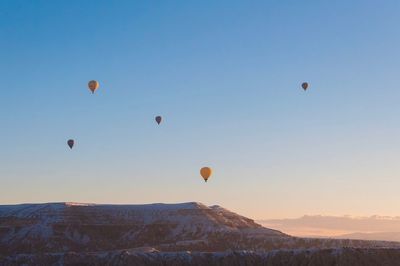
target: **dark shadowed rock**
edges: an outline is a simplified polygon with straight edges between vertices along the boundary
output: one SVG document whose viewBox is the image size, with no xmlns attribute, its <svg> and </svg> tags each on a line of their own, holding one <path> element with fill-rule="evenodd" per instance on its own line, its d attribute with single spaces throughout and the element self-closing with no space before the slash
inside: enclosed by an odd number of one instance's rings
<svg viewBox="0 0 400 266">
<path fill-rule="evenodd" d="M 183 266 L 187 265 L 200 266 L 206 265 L 211 266 L 241 266 L 245 265 L 254 266 L 296 266 L 300 265 L 315 266 L 391 266 L 400 265 L 400 249 L 365 249 L 343 248 L 341 249 L 322 249 L 300 250 L 288 250 L 264 252 L 237 251 L 212 253 L 202 252 L 133 252 L 125 251 L 105 253 L 76 253 L 54 254 L 23 255 L 11 257 L 1 258 L 4 266 L 27 265 L 89 265 L 116 265 L 120 266 L 124 265 L 147 266 Z"/>
</svg>

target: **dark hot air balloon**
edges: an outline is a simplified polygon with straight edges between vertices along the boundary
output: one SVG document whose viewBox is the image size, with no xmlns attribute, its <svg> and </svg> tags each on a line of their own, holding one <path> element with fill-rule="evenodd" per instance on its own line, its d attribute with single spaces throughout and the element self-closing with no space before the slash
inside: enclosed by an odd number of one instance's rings
<svg viewBox="0 0 400 266">
<path fill-rule="evenodd" d="M 160 116 L 156 116 L 155 119 L 158 125 L 159 124 L 162 122 L 162 117 Z"/>
<path fill-rule="evenodd" d="M 91 80 L 90 82 L 89 80 L 88 86 L 91 92 L 93 93 L 98 89 L 99 85 L 99 83 L 95 80 Z"/>
<path fill-rule="evenodd" d="M 67 141 L 67 143 L 71 150 L 73 148 L 74 144 L 74 140 L 71 139 Z"/>
<path fill-rule="evenodd" d="M 309 85 L 307 82 L 303 82 L 301 85 L 304 91 L 306 91 Z"/>
</svg>

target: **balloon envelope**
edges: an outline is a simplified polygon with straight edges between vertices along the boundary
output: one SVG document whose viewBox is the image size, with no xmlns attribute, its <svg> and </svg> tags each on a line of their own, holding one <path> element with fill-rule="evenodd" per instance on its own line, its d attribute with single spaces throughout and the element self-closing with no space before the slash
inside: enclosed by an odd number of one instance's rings
<svg viewBox="0 0 400 266">
<path fill-rule="evenodd" d="M 89 80 L 88 86 L 92 93 L 93 93 L 98 89 L 99 85 L 99 83 L 95 80 L 91 80 L 90 82 Z"/>
<path fill-rule="evenodd" d="M 160 124 L 162 120 L 162 117 L 160 116 L 156 116 L 156 118 L 155 119 L 158 124 Z"/>
<path fill-rule="evenodd" d="M 71 150 L 73 148 L 74 144 L 74 140 L 71 139 L 67 141 L 67 143 Z"/>
<path fill-rule="evenodd" d="M 203 178 L 205 181 L 206 183 L 207 181 L 212 174 L 212 169 L 208 167 L 203 167 L 202 169 L 201 167 L 200 173 Z"/>
<path fill-rule="evenodd" d="M 309 85 L 307 82 L 303 82 L 301 86 L 302 86 L 303 90 L 307 90 L 307 89 Z"/>
</svg>

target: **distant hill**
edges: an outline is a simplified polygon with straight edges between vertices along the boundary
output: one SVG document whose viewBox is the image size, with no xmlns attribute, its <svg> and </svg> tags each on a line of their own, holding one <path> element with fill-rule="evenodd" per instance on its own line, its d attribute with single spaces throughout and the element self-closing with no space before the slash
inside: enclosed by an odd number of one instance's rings
<svg viewBox="0 0 400 266">
<path fill-rule="evenodd" d="M 347 238 L 352 239 L 371 240 L 394 241 L 400 241 L 400 217 L 375 216 L 365 217 L 339 216 L 306 215 L 302 217 L 293 219 L 282 219 L 260 220 L 258 222 L 267 227 L 271 227 L 299 237 Z"/>
<path fill-rule="evenodd" d="M 383 232 L 367 233 L 357 232 L 355 233 L 345 234 L 343 235 L 335 236 L 335 238 L 342 239 L 351 239 L 370 240 L 374 240 L 391 241 L 395 241 L 400 242 L 400 232 Z"/>
<path fill-rule="evenodd" d="M 400 248 L 400 243 L 393 242 L 300 238 L 292 237 L 276 230 L 266 228 L 250 219 L 234 213 L 219 206 L 208 207 L 200 203 L 192 202 L 179 204 L 117 205 L 103 205 L 72 203 L 59 203 L 6 205 L 0 206 L 0 255 L 0 260 L 18 264 L 26 259 L 30 260 L 38 265 L 46 265 L 38 261 L 55 260 L 71 258 L 77 259 L 82 258 L 111 256 L 110 259 L 125 254 L 166 254 L 184 252 L 210 252 L 214 253 L 232 251 L 240 251 L 263 252 L 282 249 L 340 249 L 345 247 L 358 248 Z"/>
</svg>

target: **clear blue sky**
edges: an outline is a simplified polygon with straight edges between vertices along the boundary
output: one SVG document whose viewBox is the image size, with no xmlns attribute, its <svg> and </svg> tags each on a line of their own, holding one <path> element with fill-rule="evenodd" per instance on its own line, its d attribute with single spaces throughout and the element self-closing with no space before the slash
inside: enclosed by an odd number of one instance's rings
<svg viewBox="0 0 400 266">
<path fill-rule="evenodd" d="M 0 155 L 0 203 L 71 201 L 107 203 L 133 203 L 198 201 L 208 204 L 218 204 L 253 218 L 291 217 L 308 214 L 398 215 L 400 176 L 400 52 L 400 1 L 187 1 L 37 1 L 3 0 L 0 5 L 0 136 L 2 141 Z M 199 176 L 199 169 L 205 165 L 213 167 L 214 175 L 206 185 Z M 101 86 L 95 95 L 90 94 L 86 82 L 97 79 Z M 155 115 L 163 115 L 165 123 L 158 127 L 154 120 Z M 71 137 L 77 141 L 72 152 L 65 143 Z M 310 83 L 309 91 L 303 92 L 299 86 L 304 80 Z"/>
</svg>

